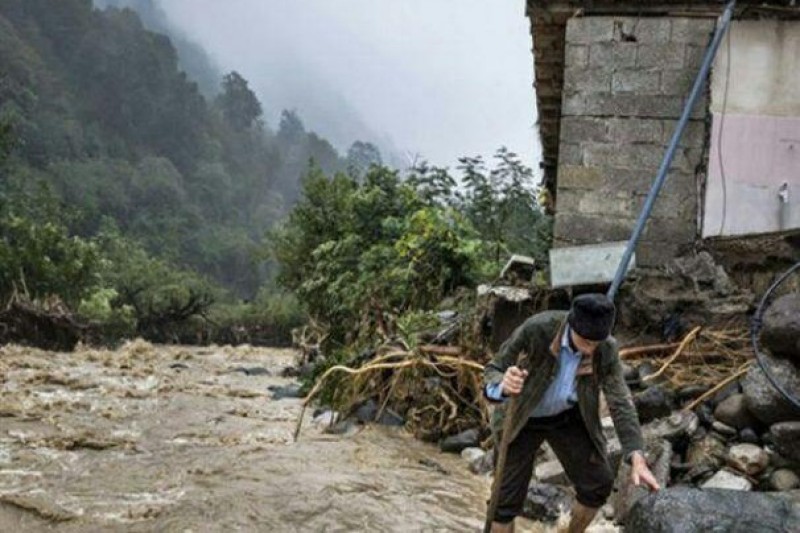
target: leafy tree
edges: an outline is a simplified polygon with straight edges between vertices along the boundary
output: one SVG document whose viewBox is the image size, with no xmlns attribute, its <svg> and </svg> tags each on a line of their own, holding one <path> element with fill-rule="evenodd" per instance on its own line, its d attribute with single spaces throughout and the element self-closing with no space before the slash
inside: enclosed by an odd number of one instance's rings
<svg viewBox="0 0 800 533">
<path fill-rule="evenodd" d="M 222 91 L 217 100 L 227 122 L 237 130 L 244 130 L 256 127 L 260 124 L 259 120 L 263 113 L 259 100 L 249 87 L 247 81 L 237 71 L 233 71 L 223 77 Z"/>
<path fill-rule="evenodd" d="M 346 158 L 347 172 L 353 176 L 362 176 L 370 167 L 374 165 L 378 166 L 382 165 L 382 158 L 379 149 L 372 143 L 360 141 L 355 141 L 348 150 Z"/>
</svg>

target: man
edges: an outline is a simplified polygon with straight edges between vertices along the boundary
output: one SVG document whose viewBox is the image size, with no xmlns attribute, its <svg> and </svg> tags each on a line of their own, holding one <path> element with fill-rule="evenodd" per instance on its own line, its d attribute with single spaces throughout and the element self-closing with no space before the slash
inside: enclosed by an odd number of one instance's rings
<svg viewBox="0 0 800 533">
<path fill-rule="evenodd" d="M 514 532 L 514 517 L 521 512 L 532 474 L 535 455 L 544 440 L 548 441 L 576 490 L 577 496 L 569 528 L 570 533 L 579 533 L 586 529 L 611 492 L 614 478 L 607 458 L 599 411 L 599 391 L 603 390 L 622 446 L 623 456 L 631 465 L 632 481 L 636 484 L 644 483 L 653 490 L 659 490 L 659 485 L 647 465 L 642 451 L 643 441 L 637 415 L 624 379 L 615 339 L 610 336 L 615 314 L 614 304 L 603 294 L 587 294 L 575 298 L 570 311 L 548 311 L 532 316 L 513 332 L 484 371 L 485 394 L 490 401 L 499 403 L 491 420 L 495 439 L 499 444 L 508 397 L 518 396 L 500 489 L 499 500 L 492 527 L 494 533 Z M 521 352 L 528 357 L 521 369 L 515 365 Z"/>
</svg>

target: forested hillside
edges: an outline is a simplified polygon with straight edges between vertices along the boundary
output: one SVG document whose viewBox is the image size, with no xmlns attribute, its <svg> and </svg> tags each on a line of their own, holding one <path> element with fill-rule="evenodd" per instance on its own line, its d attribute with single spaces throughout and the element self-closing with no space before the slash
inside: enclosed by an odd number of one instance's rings
<svg viewBox="0 0 800 533">
<path fill-rule="evenodd" d="M 126 9 L 93 10 L 90 0 L 3 0 L 0 4 L 0 65 L 4 74 L 0 90 L 0 120 L 10 126 L 15 140 L 8 174 L 25 183 L 40 181 L 50 184 L 61 199 L 80 214 L 68 228 L 85 237 L 97 233 L 105 216 L 113 220 L 123 233 L 142 242 L 151 253 L 205 273 L 243 297 L 253 297 L 266 274 L 252 258 L 252 252 L 266 231 L 297 198 L 300 178 L 312 158 L 326 173 L 345 168 L 345 164 L 329 143 L 305 129 L 299 115 L 287 110 L 275 128 L 261 121 L 262 107 L 245 79 L 233 71 L 219 80 L 219 96 L 209 101 L 179 67 L 177 54 L 168 37 L 145 30 L 137 13 Z"/>
</svg>

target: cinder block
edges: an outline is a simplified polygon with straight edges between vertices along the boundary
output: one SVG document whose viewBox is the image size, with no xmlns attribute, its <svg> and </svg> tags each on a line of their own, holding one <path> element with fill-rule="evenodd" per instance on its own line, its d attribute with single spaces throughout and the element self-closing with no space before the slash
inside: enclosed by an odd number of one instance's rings
<svg viewBox="0 0 800 533">
<path fill-rule="evenodd" d="M 562 142 L 577 143 L 586 141 L 603 142 L 610 140 L 608 130 L 608 120 L 590 117 L 570 116 L 562 117 L 560 133 Z"/>
<path fill-rule="evenodd" d="M 637 47 L 636 43 L 622 42 L 612 42 L 610 43 L 604 43 L 594 44 L 589 47 L 589 66 L 596 68 L 604 68 L 612 70 L 624 68 L 633 68 L 636 64 L 636 59 Z"/>
<path fill-rule="evenodd" d="M 664 152 L 660 145 L 639 144 L 622 147 L 616 144 L 605 144 L 587 143 L 584 152 L 584 161 L 587 166 L 596 167 L 611 167 L 637 169 L 655 169 L 659 167 Z"/>
<path fill-rule="evenodd" d="M 672 23 L 670 18 L 641 18 L 634 20 L 632 32 L 635 37 L 637 42 L 641 44 L 660 44 L 669 42 L 671 34 Z"/>
<path fill-rule="evenodd" d="M 706 123 L 701 120 L 690 120 L 687 124 L 678 146 L 698 149 L 702 149 L 708 134 Z M 663 144 L 668 145 L 673 135 L 679 121 L 667 119 L 662 121 L 663 135 Z"/>
<path fill-rule="evenodd" d="M 569 93 L 577 92 L 584 93 L 604 93 L 609 91 L 611 87 L 611 72 L 607 70 L 590 68 L 586 69 L 576 69 L 571 68 L 565 69 L 564 76 L 564 90 Z"/>
<path fill-rule="evenodd" d="M 637 58 L 636 65 L 640 67 L 660 70 L 681 69 L 685 67 L 686 47 L 683 43 L 664 43 L 666 44 L 639 45 L 637 51 Z"/>
<path fill-rule="evenodd" d="M 593 215 L 570 213 L 562 213 L 558 210 L 555 219 L 554 234 L 556 239 L 564 243 L 575 244 L 584 244 L 628 240 L 636 219 L 617 218 L 604 215 L 597 216 Z"/>
<path fill-rule="evenodd" d="M 577 165 L 579 166 L 583 164 L 583 152 L 582 147 L 578 144 L 560 143 L 558 158 L 560 164 L 571 165 Z"/>
<path fill-rule="evenodd" d="M 565 64 L 566 68 L 585 68 L 589 66 L 589 46 L 585 45 L 579 45 L 567 44 L 565 51 Z"/>
<path fill-rule="evenodd" d="M 671 41 L 704 46 L 709 43 L 715 28 L 715 23 L 714 19 L 684 18 L 673 18 L 672 25 Z"/>
<path fill-rule="evenodd" d="M 636 117 L 618 118 L 608 120 L 609 132 L 609 136 L 611 141 L 619 143 L 623 145 L 635 143 L 648 143 L 661 144 L 663 136 L 663 121 L 659 119 L 643 119 Z"/>
<path fill-rule="evenodd" d="M 614 34 L 614 19 L 611 17 L 583 17 L 579 18 L 572 18 L 567 22 L 566 41 L 569 44 L 586 44 L 598 42 L 604 42 L 613 40 Z"/>
<path fill-rule="evenodd" d="M 579 93 L 572 93 L 564 92 L 563 97 L 563 102 L 561 112 L 562 116 L 581 115 L 585 115 L 587 112 L 586 100 L 583 94 Z"/>
<path fill-rule="evenodd" d="M 595 167 L 591 167 L 562 164 L 558 167 L 557 182 L 559 189 L 563 188 L 580 189 L 599 189 L 605 185 L 605 169 Z"/>
<path fill-rule="evenodd" d="M 659 94 L 661 90 L 660 72 L 652 70 L 625 69 L 620 71 L 614 72 L 612 76 L 612 91 L 618 93 L 623 92 L 632 92 L 638 94 Z"/>
<path fill-rule="evenodd" d="M 696 71 L 688 69 L 682 70 L 669 70 L 661 72 L 661 93 L 665 95 L 688 97 L 695 79 L 697 75 Z"/>
</svg>

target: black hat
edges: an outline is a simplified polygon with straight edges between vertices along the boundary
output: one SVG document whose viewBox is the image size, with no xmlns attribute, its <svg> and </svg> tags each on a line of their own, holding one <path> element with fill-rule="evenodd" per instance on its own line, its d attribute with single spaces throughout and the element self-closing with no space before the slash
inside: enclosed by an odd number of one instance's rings
<svg viewBox="0 0 800 533">
<path fill-rule="evenodd" d="M 581 295 L 574 298 L 568 318 L 569 325 L 575 333 L 590 341 L 603 341 L 609 336 L 614 323 L 615 313 L 615 305 L 603 294 L 592 293 Z"/>
</svg>

